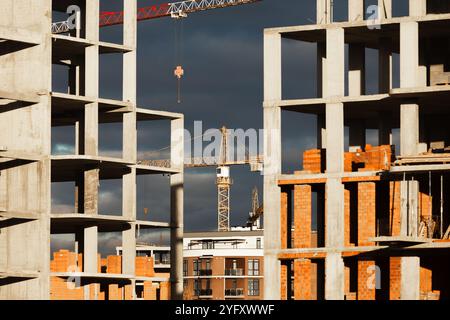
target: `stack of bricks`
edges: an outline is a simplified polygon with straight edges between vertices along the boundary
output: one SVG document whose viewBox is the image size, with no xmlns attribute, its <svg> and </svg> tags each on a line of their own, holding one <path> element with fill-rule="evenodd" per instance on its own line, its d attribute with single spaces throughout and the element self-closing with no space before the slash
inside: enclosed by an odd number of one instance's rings
<svg viewBox="0 0 450 320">
<path fill-rule="evenodd" d="M 121 274 L 122 272 L 122 257 L 120 256 L 108 256 L 107 259 L 107 273 L 117 274 Z"/>
<path fill-rule="evenodd" d="M 312 194 L 311 185 L 295 185 L 294 188 L 294 245 L 295 248 L 311 248 L 311 224 L 312 214 L 311 210 Z"/>
<path fill-rule="evenodd" d="M 356 152 L 350 153 L 352 158 L 352 163 L 364 165 L 364 168 L 360 168 L 359 171 L 387 170 L 389 170 L 393 159 L 393 147 L 389 145 L 385 145 L 373 147 L 372 145 L 368 144 L 365 147 L 365 151 L 357 150 Z M 344 171 L 352 171 L 351 169 Z"/>
<path fill-rule="evenodd" d="M 80 262 L 81 254 L 77 257 L 77 253 L 70 252 L 67 250 L 62 250 L 53 253 L 53 259 L 50 264 L 50 268 L 51 272 L 72 272 L 81 271 L 81 268 L 78 267 L 82 265 Z"/>
<path fill-rule="evenodd" d="M 313 149 L 311 150 L 306 150 L 303 154 L 303 170 L 312 173 L 322 173 L 324 169 L 323 167 L 324 159 L 324 151 L 320 149 Z"/>
<path fill-rule="evenodd" d="M 389 145 L 385 145 L 373 147 L 371 144 L 366 144 L 364 152 L 361 148 L 354 152 L 344 152 L 344 172 L 353 172 L 353 164 L 362 165 L 362 168 L 357 169 L 360 171 L 389 170 L 394 156 L 393 147 Z M 325 160 L 325 152 L 321 149 L 313 149 L 304 151 L 303 156 L 303 171 L 310 173 L 322 173 L 326 170 L 324 166 Z"/>
<path fill-rule="evenodd" d="M 154 262 L 152 257 L 142 256 L 137 256 L 135 262 L 135 271 L 137 276 L 148 277 L 153 277 L 155 273 L 154 270 Z"/>
</svg>

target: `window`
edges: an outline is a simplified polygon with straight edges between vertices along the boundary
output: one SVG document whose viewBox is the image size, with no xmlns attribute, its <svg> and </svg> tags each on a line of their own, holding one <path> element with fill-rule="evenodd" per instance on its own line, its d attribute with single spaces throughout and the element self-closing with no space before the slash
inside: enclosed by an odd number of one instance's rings
<svg viewBox="0 0 450 320">
<path fill-rule="evenodd" d="M 206 260 L 206 268 L 204 269 L 208 270 L 211 270 L 211 260 L 207 259 L 209 260 Z"/>
<path fill-rule="evenodd" d="M 257 249 L 261 249 L 261 238 L 257 238 L 256 243 L 256 247 Z"/>
<path fill-rule="evenodd" d="M 204 241 L 206 242 L 202 242 L 202 249 L 214 249 L 214 242 L 212 241 Z"/>
<path fill-rule="evenodd" d="M 194 282 L 194 294 L 195 296 L 199 296 L 200 294 L 199 280 L 195 279 Z"/>
<path fill-rule="evenodd" d="M 183 260 L 183 275 L 184 277 L 188 276 L 188 262 L 187 260 Z"/>
<path fill-rule="evenodd" d="M 250 259 L 252 260 L 248 260 L 248 275 L 251 276 L 259 276 L 259 260 L 257 259 Z"/>
<path fill-rule="evenodd" d="M 199 275 L 199 271 L 200 265 L 199 267 L 199 262 L 198 260 L 194 260 L 193 263 L 193 274 L 194 276 L 198 276 Z"/>
<path fill-rule="evenodd" d="M 259 279 L 249 279 L 248 282 L 248 296 L 258 296 L 260 295 L 259 290 Z"/>
</svg>

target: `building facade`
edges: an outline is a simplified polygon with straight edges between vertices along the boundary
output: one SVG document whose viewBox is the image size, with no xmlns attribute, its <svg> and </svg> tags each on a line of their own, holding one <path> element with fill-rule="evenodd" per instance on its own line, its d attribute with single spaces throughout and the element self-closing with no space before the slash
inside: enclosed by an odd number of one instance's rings
<svg viewBox="0 0 450 320">
<path fill-rule="evenodd" d="M 263 298 L 264 281 L 263 276 L 263 230 L 251 230 L 246 228 L 232 228 L 232 231 L 224 232 L 206 232 L 186 233 L 183 241 L 184 255 L 183 269 L 184 277 L 184 298 L 188 300 L 214 300 L 235 299 L 258 300 Z"/>
<path fill-rule="evenodd" d="M 181 298 L 183 289 L 182 258 L 183 195 L 183 136 L 184 118 L 181 114 L 138 108 L 136 98 L 137 0 L 123 0 L 123 42 L 119 44 L 101 41 L 99 26 L 100 0 L 52 0 L 0 0 L 0 105 L 0 124 L 3 129 L 0 135 L 0 220 L 0 299 L 49 299 L 54 284 L 69 289 L 73 287 L 70 279 L 76 279 L 73 283 L 83 299 L 97 299 L 101 297 L 117 297 L 117 290 L 126 290 L 125 298 L 136 299 L 135 287 L 136 281 L 153 281 L 151 276 L 136 275 L 136 229 L 165 228 L 171 231 L 171 298 Z M 164 223 L 137 219 L 137 175 L 170 175 L 170 222 Z M 167 120 L 170 127 L 171 158 L 167 166 L 158 166 L 139 156 L 137 137 L 139 121 Z M 122 97 L 110 100 L 100 94 L 100 59 L 106 54 L 118 56 L 123 65 L 115 67 L 121 71 L 117 79 L 122 85 Z M 120 232 L 122 237 L 122 255 L 114 260 L 121 268 L 114 268 L 115 272 L 105 272 L 98 253 L 99 235 L 103 232 Z M 121 214 L 99 214 L 99 187 L 105 180 L 120 180 L 122 185 Z M 122 127 L 121 154 L 113 157 L 99 155 L 99 126 L 106 123 L 116 123 Z M 74 205 L 71 213 L 54 212 L 52 208 L 53 184 L 63 182 L 73 184 Z M 52 153 L 53 130 L 60 127 L 71 128 L 73 151 L 61 155 Z M 51 264 L 51 236 L 58 234 L 71 235 L 75 240 L 73 244 L 75 252 L 62 252 L 61 259 Z M 52 28 L 53 19 L 66 13 L 70 5 L 77 5 L 81 10 L 77 16 L 76 24 L 62 33 Z M 65 77 L 56 78 L 53 71 L 58 67 L 66 70 Z M 59 82 L 61 90 L 53 90 L 52 82 Z"/>
<path fill-rule="evenodd" d="M 265 29 L 264 35 L 264 138 L 265 299 L 327 299 L 331 300 L 450 299 L 450 233 L 449 198 L 450 178 L 447 160 L 450 141 L 448 105 L 450 101 L 450 46 L 450 8 L 448 0 L 408 0 L 408 13 L 403 16 L 394 16 L 392 0 L 379 0 L 376 15 L 367 16 L 364 0 L 350 0 L 346 3 L 327 0 L 317 0 L 317 19 L 315 24 Z M 315 44 L 317 95 L 304 99 L 284 99 L 282 82 L 282 43 L 286 39 Z M 317 148 L 303 152 L 303 167 L 294 172 L 282 172 L 281 131 L 282 112 L 296 112 L 313 115 L 317 121 L 317 130 L 313 133 L 317 138 Z M 375 93 L 366 90 L 370 62 L 377 67 L 378 89 Z M 333 11 L 340 5 L 346 5 L 347 18 L 339 22 L 333 21 Z M 377 133 L 375 146 L 365 143 L 369 129 Z M 376 60 L 365 60 L 368 49 L 376 51 Z M 317 231 L 317 240 L 312 241 L 312 231 Z"/>
</svg>

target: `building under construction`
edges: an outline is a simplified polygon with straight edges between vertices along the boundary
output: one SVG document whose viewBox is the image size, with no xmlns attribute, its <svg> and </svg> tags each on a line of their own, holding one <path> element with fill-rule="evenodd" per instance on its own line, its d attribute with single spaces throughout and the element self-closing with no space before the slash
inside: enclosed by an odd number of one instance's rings
<svg viewBox="0 0 450 320">
<path fill-rule="evenodd" d="M 2 129 L 0 136 L 0 299 L 46 299 L 59 297 L 54 295 L 56 287 L 74 285 L 77 299 L 123 298 L 136 299 L 135 281 L 153 283 L 152 274 L 135 271 L 140 263 L 136 257 L 136 229 L 155 228 L 171 229 L 171 298 L 182 298 L 183 286 L 182 236 L 183 216 L 183 115 L 140 108 L 136 104 L 137 0 L 124 0 L 121 21 L 123 25 L 123 44 L 101 42 L 99 36 L 99 0 L 0 0 L 0 122 Z M 138 221 L 136 211 L 137 175 L 170 174 L 170 222 Z M 169 166 L 156 167 L 138 158 L 137 122 L 162 119 L 169 121 L 171 129 L 171 160 Z M 106 54 L 120 55 L 123 60 L 122 99 L 114 100 L 101 97 L 99 93 L 99 58 Z M 122 184 L 122 212 L 120 216 L 99 214 L 99 185 L 107 179 L 120 179 Z M 123 129 L 122 157 L 107 157 L 99 155 L 99 125 L 104 123 L 120 123 Z M 65 181 L 73 182 L 75 198 L 74 211 L 68 215 L 51 211 L 52 184 Z M 99 256 L 98 239 L 101 232 L 122 232 L 122 255 L 108 260 L 108 271 L 104 272 L 103 263 Z M 72 127 L 75 138 L 73 155 L 52 155 L 52 130 L 59 126 Z M 63 34 L 52 34 L 52 14 L 65 13 L 69 5 L 77 5 L 81 10 L 74 28 L 64 24 L 53 27 L 67 28 Z M 75 237 L 75 253 L 65 251 L 56 253 L 51 265 L 50 242 L 52 234 L 70 234 Z M 63 65 L 68 69 L 67 90 L 62 92 L 52 91 L 53 69 L 54 65 Z M 164 285 L 166 298 L 168 286 Z"/>
<path fill-rule="evenodd" d="M 264 155 L 265 277 L 265 299 L 355 299 L 359 300 L 418 299 L 450 299 L 450 196 L 449 154 L 450 139 L 448 106 L 450 102 L 450 6 L 448 1 L 409 0 L 409 15 L 393 18 L 392 0 L 378 0 L 378 15 L 365 19 L 366 8 L 364 0 L 348 0 L 348 21 L 334 22 L 332 0 L 317 0 L 317 24 L 266 29 L 264 35 L 264 117 L 265 139 Z M 317 96 L 309 99 L 282 99 L 282 38 L 317 44 Z M 303 169 L 292 173 L 282 172 L 281 111 L 314 114 L 317 118 L 317 150 L 306 150 L 303 155 Z M 378 66 L 378 92 L 368 94 L 365 85 L 369 62 Z M 366 144 L 367 130 L 377 130 L 379 145 Z M 366 49 L 376 50 L 379 62 L 366 60 Z M 399 143 L 394 143 L 394 136 L 399 132 Z M 394 84 L 397 77 L 400 85 Z"/>
</svg>

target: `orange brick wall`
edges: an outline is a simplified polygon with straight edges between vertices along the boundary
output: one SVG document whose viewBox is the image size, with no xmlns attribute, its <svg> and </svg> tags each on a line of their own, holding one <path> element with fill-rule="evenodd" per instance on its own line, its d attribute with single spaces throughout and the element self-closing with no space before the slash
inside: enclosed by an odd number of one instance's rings
<svg viewBox="0 0 450 320">
<path fill-rule="evenodd" d="M 401 258 L 399 257 L 390 257 L 390 268 L 389 272 L 390 278 L 390 300 L 399 300 L 400 298 L 401 286 Z"/>
<path fill-rule="evenodd" d="M 168 282 L 161 282 L 160 285 L 160 300 L 170 300 L 170 283 Z"/>
<path fill-rule="evenodd" d="M 122 273 L 122 257 L 120 256 L 108 256 L 107 259 L 107 273 L 118 274 Z"/>
<path fill-rule="evenodd" d="M 280 278 L 281 286 L 281 300 L 287 300 L 287 284 L 288 278 L 287 280 L 288 274 L 287 276 L 288 270 L 287 264 L 283 263 L 281 265 L 281 274 Z"/>
<path fill-rule="evenodd" d="M 389 215 L 390 219 L 389 219 L 391 234 L 393 236 L 400 236 L 400 208 L 401 204 L 400 199 L 400 181 L 392 181 L 389 183 L 390 189 L 390 210 Z"/>
<path fill-rule="evenodd" d="M 155 273 L 154 270 L 154 262 L 152 257 L 141 256 L 137 256 L 135 262 L 135 271 L 137 276 L 152 277 L 153 277 Z"/>
<path fill-rule="evenodd" d="M 146 281 L 143 283 L 144 287 L 143 294 L 143 299 L 146 300 L 156 300 L 156 289 L 151 281 Z"/>
<path fill-rule="evenodd" d="M 308 259 L 302 259 L 300 260 L 294 260 L 294 294 L 295 300 L 309 300 L 312 298 L 311 289 L 311 261 Z"/>
<path fill-rule="evenodd" d="M 358 279 L 357 283 L 358 285 L 357 300 L 375 300 L 376 296 L 376 287 L 375 289 L 376 282 L 376 278 L 374 266 L 376 262 L 368 260 L 358 260 Z"/>
<path fill-rule="evenodd" d="M 368 246 L 375 244 L 372 242 L 368 241 L 368 238 L 375 237 L 376 225 L 376 217 L 375 213 L 376 207 L 375 182 L 359 182 L 358 185 L 358 246 Z"/>
<path fill-rule="evenodd" d="M 294 185 L 294 223 L 295 227 L 294 238 L 294 248 L 306 248 L 311 247 L 311 201 L 312 197 L 310 185 Z"/>
<path fill-rule="evenodd" d="M 288 229 L 287 219 L 288 205 L 288 194 L 286 191 L 282 191 L 284 192 L 281 192 L 281 210 L 280 214 L 281 240 L 281 247 L 282 249 L 286 249 L 288 247 L 287 243 L 288 235 L 287 237 Z"/>
<path fill-rule="evenodd" d="M 75 286 L 75 283 L 68 283 L 65 279 L 57 277 L 50 277 L 50 300 L 84 300 L 84 289 L 82 286 L 78 287 Z"/>
<path fill-rule="evenodd" d="M 346 189 L 344 189 L 344 239 L 344 245 L 346 246 L 350 246 L 350 190 Z"/>
</svg>

